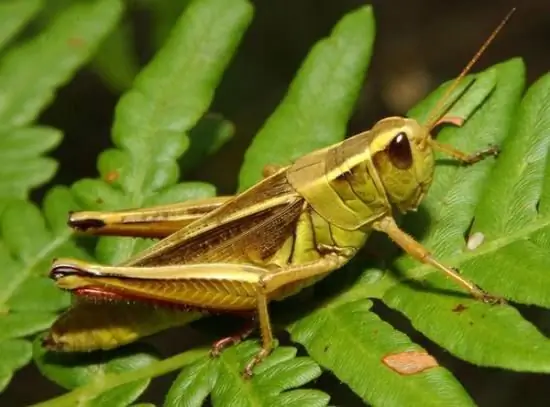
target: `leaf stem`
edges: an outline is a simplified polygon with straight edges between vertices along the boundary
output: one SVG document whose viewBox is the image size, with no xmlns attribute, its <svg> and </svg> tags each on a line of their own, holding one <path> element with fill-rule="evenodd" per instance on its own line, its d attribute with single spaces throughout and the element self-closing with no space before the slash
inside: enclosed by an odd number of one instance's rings
<svg viewBox="0 0 550 407">
<path fill-rule="evenodd" d="M 162 375 L 190 364 L 207 355 L 211 348 L 201 348 L 193 349 L 163 360 L 141 369 L 133 370 L 119 374 L 107 374 L 100 377 L 100 378 L 63 395 L 34 405 L 36 407 L 46 407 L 76 406 L 85 404 L 86 402 L 95 398 L 100 394 L 118 386 L 139 380 L 148 379 Z"/>
</svg>

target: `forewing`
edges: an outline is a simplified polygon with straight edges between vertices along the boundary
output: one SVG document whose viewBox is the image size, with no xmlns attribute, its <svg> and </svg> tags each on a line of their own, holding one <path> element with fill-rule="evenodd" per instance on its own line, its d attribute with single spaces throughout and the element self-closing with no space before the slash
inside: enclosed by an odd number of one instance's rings
<svg viewBox="0 0 550 407">
<path fill-rule="evenodd" d="M 304 201 L 287 182 L 284 170 L 268 178 L 231 200 L 223 206 L 158 243 L 135 257 L 124 264 L 128 266 L 154 266 L 179 264 L 223 262 L 234 263 L 257 263 L 272 256 L 292 234 L 304 205 Z"/>
</svg>

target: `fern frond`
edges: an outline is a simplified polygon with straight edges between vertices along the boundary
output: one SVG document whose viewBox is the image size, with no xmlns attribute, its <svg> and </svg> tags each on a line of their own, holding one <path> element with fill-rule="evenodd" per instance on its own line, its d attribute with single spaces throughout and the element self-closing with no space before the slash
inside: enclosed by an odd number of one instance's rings
<svg viewBox="0 0 550 407">
<path fill-rule="evenodd" d="M 0 148 L 0 156 L 3 160 L 0 170 L 0 210 L 9 199 L 26 199 L 30 190 L 45 183 L 52 178 L 57 168 L 55 161 L 41 156 L 57 145 L 61 138 L 61 133 L 53 129 L 30 126 L 40 113 L 51 101 L 56 90 L 71 78 L 74 74 L 90 57 L 104 37 L 115 25 L 122 11 L 121 1 L 115 0 L 99 0 L 85 4 L 75 4 L 68 7 L 47 25 L 34 37 L 9 49 L 0 56 Z M 38 1 L 10 1 L 0 6 L 0 47 L 9 41 L 25 26 L 40 9 L 42 3 Z"/>
</svg>

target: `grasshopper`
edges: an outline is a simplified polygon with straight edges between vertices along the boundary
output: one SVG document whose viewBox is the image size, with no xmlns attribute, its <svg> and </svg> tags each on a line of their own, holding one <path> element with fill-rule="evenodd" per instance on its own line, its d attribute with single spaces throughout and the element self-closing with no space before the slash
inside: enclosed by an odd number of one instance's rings
<svg viewBox="0 0 550 407">
<path fill-rule="evenodd" d="M 79 212 L 70 214 L 68 224 L 76 230 L 94 234 L 162 238 L 157 243 L 119 266 L 104 266 L 71 259 L 57 259 L 52 266 L 51 275 L 59 288 L 75 293 L 76 303 L 55 322 L 44 342 L 46 347 L 58 351 L 82 351 L 115 347 L 168 326 L 195 319 L 206 313 L 233 313 L 257 318 L 262 340 L 261 350 L 246 367 L 245 374 L 251 375 L 253 367 L 267 356 L 274 346 L 268 307 L 270 301 L 283 299 L 318 281 L 347 263 L 365 243 L 372 231 L 383 232 L 412 257 L 446 274 L 478 299 L 489 302 L 499 301 L 432 256 L 428 250 L 398 226 L 392 214 L 394 209 L 404 212 L 416 210 L 431 184 L 435 165 L 434 152 L 439 151 L 465 164 L 472 164 L 499 151 L 492 146 L 470 155 L 435 140 L 431 134 L 434 127 L 445 122 L 461 123 L 454 118 L 446 116 L 445 101 L 512 15 L 513 9 L 494 31 L 437 104 L 425 126 L 410 118 L 392 117 L 381 120 L 372 128 L 335 145 L 307 154 L 286 167 L 267 169 L 262 181 L 234 197 L 219 197 L 151 208 L 112 212 Z M 179 319 L 161 318 L 157 312 L 148 311 L 144 304 L 153 309 L 179 311 Z M 85 318 L 94 318 L 106 328 L 100 335 L 87 328 Z M 230 336 L 216 345 L 214 353 L 239 338 Z M 124 330 L 130 315 L 135 327 Z"/>
</svg>

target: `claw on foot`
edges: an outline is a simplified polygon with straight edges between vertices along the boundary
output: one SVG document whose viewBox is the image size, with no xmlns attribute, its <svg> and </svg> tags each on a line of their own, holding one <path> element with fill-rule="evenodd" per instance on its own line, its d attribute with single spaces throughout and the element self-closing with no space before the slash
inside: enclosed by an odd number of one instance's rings
<svg viewBox="0 0 550 407">
<path fill-rule="evenodd" d="M 497 156 L 500 154 L 500 150 L 499 146 L 494 145 L 490 145 L 490 154 L 491 154 L 496 157 Z"/>
<path fill-rule="evenodd" d="M 489 145 L 486 149 L 480 152 L 481 155 L 484 156 L 492 156 L 496 157 L 498 156 L 500 152 L 500 148 L 498 146 L 494 145 Z"/>
<path fill-rule="evenodd" d="M 492 295 L 486 292 L 479 288 L 478 289 L 477 287 L 476 292 L 473 293 L 475 298 L 487 304 L 493 305 L 502 304 L 506 304 L 506 300 L 503 297 Z"/>
<path fill-rule="evenodd" d="M 267 357 L 271 352 L 271 350 L 267 349 L 261 349 L 260 351 L 246 366 L 243 373 L 243 377 L 246 379 L 250 379 L 253 375 L 253 369 Z"/>
<path fill-rule="evenodd" d="M 492 156 L 497 157 L 499 154 L 500 150 L 498 146 L 494 145 L 489 145 L 488 147 L 468 157 L 467 158 L 464 162 L 465 165 L 468 165 L 476 163 L 488 156 Z"/>
<path fill-rule="evenodd" d="M 502 297 L 491 295 L 486 293 L 482 293 L 484 294 L 479 299 L 485 303 L 492 305 L 502 304 L 506 304 L 506 300 Z"/>
</svg>

